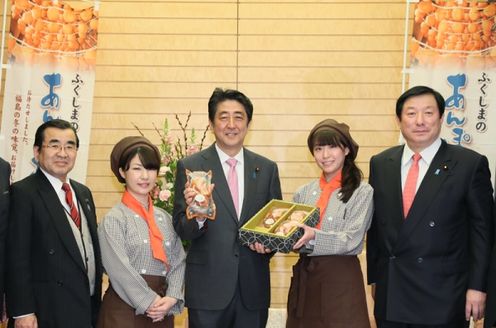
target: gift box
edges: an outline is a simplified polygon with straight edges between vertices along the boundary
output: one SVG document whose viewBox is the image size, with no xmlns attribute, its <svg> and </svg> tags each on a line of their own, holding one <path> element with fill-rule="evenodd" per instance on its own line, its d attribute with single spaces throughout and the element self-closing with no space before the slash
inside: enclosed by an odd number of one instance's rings
<svg viewBox="0 0 496 328">
<path fill-rule="evenodd" d="M 244 245 L 249 245 L 258 242 L 262 244 L 267 248 L 279 252 L 288 253 L 293 250 L 293 246 L 296 242 L 303 234 L 303 229 L 296 227 L 292 221 L 303 223 L 309 226 L 313 227 L 319 222 L 319 212 L 318 208 L 303 204 L 289 202 L 278 200 L 272 200 L 240 228 L 239 233 L 240 242 Z"/>
</svg>

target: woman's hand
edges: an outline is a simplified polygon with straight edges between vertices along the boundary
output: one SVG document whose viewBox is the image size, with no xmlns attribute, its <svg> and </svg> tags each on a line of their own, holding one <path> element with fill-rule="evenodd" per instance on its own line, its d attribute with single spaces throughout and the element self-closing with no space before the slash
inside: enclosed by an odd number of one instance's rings
<svg viewBox="0 0 496 328">
<path fill-rule="evenodd" d="M 293 249 L 295 250 L 300 248 L 306 244 L 311 240 L 315 239 L 316 232 L 314 232 L 318 229 L 313 228 L 301 223 L 298 223 L 297 226 L 304 229 L 304 233 L 302 237 L 294 244 Z"/>
<path fill-rule="evenodd" d="M 147 316 L 151 318 L 153 322 L 155 322 L 163 320 L 165 316 L 169 313 L 170 309 L 177 303 L 177 299 L 170 297 L 166 296 L 161 298 L 158 295 L 157 297 L 150 307 L 146 310 Z"/>
</svg>

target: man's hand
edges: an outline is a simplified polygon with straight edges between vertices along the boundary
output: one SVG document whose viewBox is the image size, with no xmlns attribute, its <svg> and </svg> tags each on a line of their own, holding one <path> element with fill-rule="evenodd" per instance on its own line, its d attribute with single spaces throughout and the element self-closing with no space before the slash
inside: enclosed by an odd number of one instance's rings
<svg viewBox="0 0 496 328">
<path fill-rule="evenodd" d="M 184 197 L 186 204 L 187 205 L 189 206 L 193 200 L 197 193 L 197 192 L 194 188 L 190 188 L 190 183 L 188 182 L 186 182 L 184 191 L 183 192 Z"/>
<path fill-rule="evenodd" d="M 257 242 L 256 243 L 249 245 L 249 247 L 251 250 L 256 252 L 260 254 L 265 254 L 273 252 L 269 249 L 264 247 L 261 243 Z"/>
<path fill-rule="evenodd" d="M 300 248 L 306 244 L 311 240 L 315 240 L 315 234 L 316 229 L 301 223 L 298 223 L 297 226 L 304 229 L 304 233 L 302 237 L 294 244 L 293 249 L 295 250 Z"/>
<path fill-rule="evenodd" d="M 193 201 L 197 194 L 199 193 L 197 189 L 193 188 L 190 187 L 190 183 L 188 182 L 186 182 L 184 191 L 183 193 L 186 204 L 187 205 L 189 206 Z M 208 188 L 208 193 L 211 195 L 215 186 L 215 184 L 210 184 L 210 186 Z"/>
<path fill-rule="evenodd" d="M 478 321 L 484 317 L 486 298 L 486 293 L 472 289 L 468 289 L 466 295 L 466 305 L 465 310 L 466 320 L 469 321 L 471 316 L 473 317 L 474 321 Z"/>
<path fill-rule="evenodd" d="M 37 319 L 35 314 L 32 314 L 27 316 L 16 319 L 15 320 L 14 327 L 17 328 L 38 328 Z"/>
<path fill-rule="evenodd" d="M 376 284 L 374 283 L 370 285 L 371 289 L 371 295 L 374 301 L 375 301 L 376 288 Z"/>
</svg>

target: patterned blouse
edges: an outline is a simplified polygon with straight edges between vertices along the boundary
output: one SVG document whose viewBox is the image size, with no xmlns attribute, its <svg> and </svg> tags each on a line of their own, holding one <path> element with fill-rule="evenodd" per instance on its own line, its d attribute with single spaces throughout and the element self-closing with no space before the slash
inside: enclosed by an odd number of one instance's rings
<svg viewBox="0 0 496 328">
<path fill-rule="evenodd" d="M 364 239 L 365 234 L 370 227 L 373 210 L 373 189 L 368 183 L 362 182 L 354 192 L 350 199 L 345 203 L 338 199 L 340 189 L 335 190 L 331 195 L 323 220 L 320 230 L 316 232 L 315 243 L 313 251 L 309 256 L 333 255 L 357 255 L 361 253 L 363 249 Z M 318 179 L 299 188 L 293 196 L 293 201 L 299 203 L 315 206 L 320 196 L 321 192 Z"/>
<path fill-rule="evenodd" d="M 136 314 L 143 314 L 153 302 L 157 295 L 154 291 L 150 289 L 141 275 L 165 276 L 168 286 L 166 296 L 172 297 L 178 300 L 169 313 L 176 314 L 181 312 L 184 306 L 184 300 L 183 289 L 184 285 L 185 253 L 180 239 L 173 228 L 171 216 L 162 209 L 154 207 L 154 211 L 156 222 L 164 238 L 163 245 L 165 249 L 170 268 L 167 273 L 164 263 L 153 258 L 149 240 L 148 227 L 146 221 L 123 204 L 119 203 L 106 214 L 98 228 L 98 233 L 102 256 L 103 265 L 113 287 L 116 292 L 127 304 L 136 309 Z"/>
</svg>

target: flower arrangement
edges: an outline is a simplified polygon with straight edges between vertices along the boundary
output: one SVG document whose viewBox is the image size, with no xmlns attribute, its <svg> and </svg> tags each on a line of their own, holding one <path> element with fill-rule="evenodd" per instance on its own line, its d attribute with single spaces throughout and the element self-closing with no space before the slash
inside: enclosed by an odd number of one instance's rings
<svg viewBox="0 0 496 328">
<path fill-rule="evenodd" d="M 167 117 L 164 121 L 162 128 L 160 129 L 153 125 L 155 130 L 160 137 L 160 142 L 159 149 L 161 156 L 161 165 L 156 185 L 151 194 L 155 206 L 160 207 L 172 215 L 175 194 L 174 185 L 174 180 L 176 175 L 177 163 L 180 159 L 202 150 L 209 126 L 208 124 L 204 130 L 202 138 L 199 144 L 196 143 L 196 132 L 194 128 L 191 129 L 191 133 L 188 135 L 187 130 L 191 115 L 190 111 L 184 124 L 176 113 L 175 118 L 179 125 L 181 130 L 181 137 L 177 137 L 174 141 L 172 134 L 171 136 Z M 143 132 L 133 122 L 133 125 L 143 137 Z"/>
</svg>

